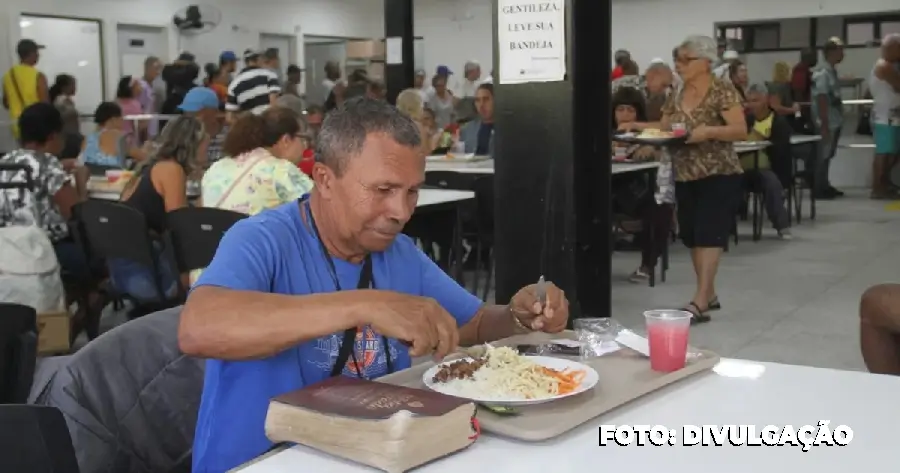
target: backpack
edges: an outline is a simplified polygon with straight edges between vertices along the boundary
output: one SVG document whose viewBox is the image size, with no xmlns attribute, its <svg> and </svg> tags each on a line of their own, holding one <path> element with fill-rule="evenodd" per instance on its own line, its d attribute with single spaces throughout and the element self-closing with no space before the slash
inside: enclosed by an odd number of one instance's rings
<svg viewBox="0 0 900 473">
<path fill-rule="evenodd" d="M 38 313 L 59 312 L 66 310 L 65 301 L 65 293 L 60 274 L 60 267 L 53 245 L 40 224 L 40 209 L 35 209 L 37 214 L 31 218 L 31 225 L 11 225 L 0 227 L 0 302 L 15 303 L 33 307 Z M 15 183 L 0 187 L 0 192 L 10 193 L 10 187 L 15 188 Z M 26 191 L 19 186 L 21 192 Z"/>
</svg>

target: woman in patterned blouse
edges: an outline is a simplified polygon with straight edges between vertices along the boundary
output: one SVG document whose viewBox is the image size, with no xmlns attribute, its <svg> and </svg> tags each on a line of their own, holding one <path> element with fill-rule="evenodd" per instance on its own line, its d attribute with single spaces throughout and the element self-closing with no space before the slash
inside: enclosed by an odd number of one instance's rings
<svg viewBox="0 0 900 473">
<path fill-rule="evenodd" d="M 675 64 L 683 84 L 676 93 L 671 94 L 663 108 L 663 116 L 660 123 L 637 124 L 636 129 L 653 128 L 668 130 L 677 123 L 689 132 L 686 145 L 670 149 L 675 174 L 677 209 L 680 234 L 685 245 L 691 249 L 691 256 L 697 278 L 696 291 L 685 309 L 693 313 L 692 324 L 710 321 L 707 311 L 721 308 L 715 289 L 714 281 L 722 253 L 727 243 L 741 195 L 742 169 L 732 143 L 747 139 L 747 130 L 740 95 L 730 82 L 713 76 L 712 67 L 717 57 L 717 45 L 714 39 L 704 36 L 691 36 L 679 45 Z"/>
</svg>

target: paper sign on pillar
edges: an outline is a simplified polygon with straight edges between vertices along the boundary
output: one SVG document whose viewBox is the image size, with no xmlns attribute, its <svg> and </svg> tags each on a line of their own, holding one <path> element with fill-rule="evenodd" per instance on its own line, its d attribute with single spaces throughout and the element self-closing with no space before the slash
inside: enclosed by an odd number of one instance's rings
<svg viewBox="0 0 900 473">
<path fill-rule="evenodd" d="M 497 16 L 498 26 L 498 79 L 501 84 L 560 81 L 565 79 L 566 63 L 565 0 L 538 1 L 534 0 L 499 0 Z"/>
</svg>

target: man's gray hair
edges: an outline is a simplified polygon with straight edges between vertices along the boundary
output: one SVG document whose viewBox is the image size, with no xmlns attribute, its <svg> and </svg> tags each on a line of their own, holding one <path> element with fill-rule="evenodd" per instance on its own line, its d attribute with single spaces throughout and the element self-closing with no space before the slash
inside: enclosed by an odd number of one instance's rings
<svg viewBox="0 0 900 473">
<path fill-rule="evenodd" d="M 316 159 L 330 168 L 339 176 L 344 172 L 348 159 L 355 157 L 362 151 L 368 135 L 375 133 L 385 134 L 402 146 L 418 149 L 422 146 L 420 130 L 413 120 L 385 101 L 361 97 L 347 100 L 338 108 L 326 115 L 317 138 Z"/>
<path fill-rule="evenodd" d="M 715 63 L 718 59 L 718 44 L 714 39 L 708 36 L 698 35 L 693 35 L 687 37 L 679 46 L 678 48 L 687 50 L 692 52 L 696 57 L 710 61 L 711 63 Z"/>
<path fill-rule="evenodd" d="M 476 61 L 472 60 L 471 61 L 467 61 L 464 66 L 464 72 L 467 73 L 473 70 L 480 68 L 480 64 Z"/>
<path fill-rule="evenodd" d="M 759 94 L 768 95 L 768 88 L 762 84 L 756 83 L 749 86 L 745 91 L 745 95 L 755 94 Z"/>
<path fill-rule="evenodd" d="M 153 67 L 156 63 L 160 62 L 159 58 L 151 55 L 146 58 L 144 62 L 144 66 L 145 70 L 151 68 L 149 67 Z"/>
</svg>

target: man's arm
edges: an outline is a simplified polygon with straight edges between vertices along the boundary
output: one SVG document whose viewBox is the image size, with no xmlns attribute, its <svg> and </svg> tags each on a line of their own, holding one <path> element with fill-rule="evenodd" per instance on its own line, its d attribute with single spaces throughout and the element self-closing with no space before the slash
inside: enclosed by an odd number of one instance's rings
<svg viewBox="0 0 900 473">
<path fill-rule="evenodd" d="M 184 307 L 179 329 L 179 347 L 185 354 L 198 357 L 234 360 L 258 359 L 268 357 L 301 343 L 335 333 L 361 324 L 357 316 L 372 305 L 374 291 L 347 291 L 299 296 L 284 295 L 252 291 L 237 290 L 207 285 L 195 288 L 191 293 Z"/>
<path fill-rule="evenodd" d="M 270 72 L 267 85 L 269 89 L 269 93 L 270 105 L 276 105 L 276 102 L 282 92 L 281 84 L 280 84 L 277 76 L 274 72 Z"/>
<path fill-rule="evenodd" d="M 48 103 L 50 102 L 49 93 L 49 88 L 46 76 L 42 73 L 39 73 L 37 83 L 37 90 L 38 100 L 41 102 Z"/>
<path fill-rule="evenodd" d="M 879 60 L 874 71 L 876 77 L 888 83 L 893 88 L 895 92 L 900 93 L 900 72 L 891 64 L 883 60 Z"/>
<path fill-rule="evenodd" d="M 475 345 L 489 342 L 528 332 L 516 324 L 514 315 L 508 305 L 484 305 L 469 322 L 459 328 L 460 345 L 465 346 Z"/>
<path fill-rule="evenodd" d="M 818 71 L 813 77 L 813 83 L 811 92 L 812 100 L 816 103 L 818 110 L 818 117 L 820 133 L 824 139 L 827 138 L 829 130 L 828 109 L 830 105 L 830 101 L 828 83 L 828 78 L 826 73 L 822 71 Z"/>
<path fill-rule="evenodd" d="M 276 263 L 277 252 L 270 232 L 265 230 L 260 222 L 242 221 L 230 229 L 222 239 L 213 262 L 203 273 L 188 298 L 184 307 L 179 329 L 179 346 L 184 353 L 192 356 L 234 360 L 264 358 L 306 341 L 340 331 L 359 324 L 356 314 L 363 313 L 361 306 L 370 308 L 373 303 L 372 291 L 347 291 L 336 293 L 295 296 L 269 293 Z"/>
</svg>

